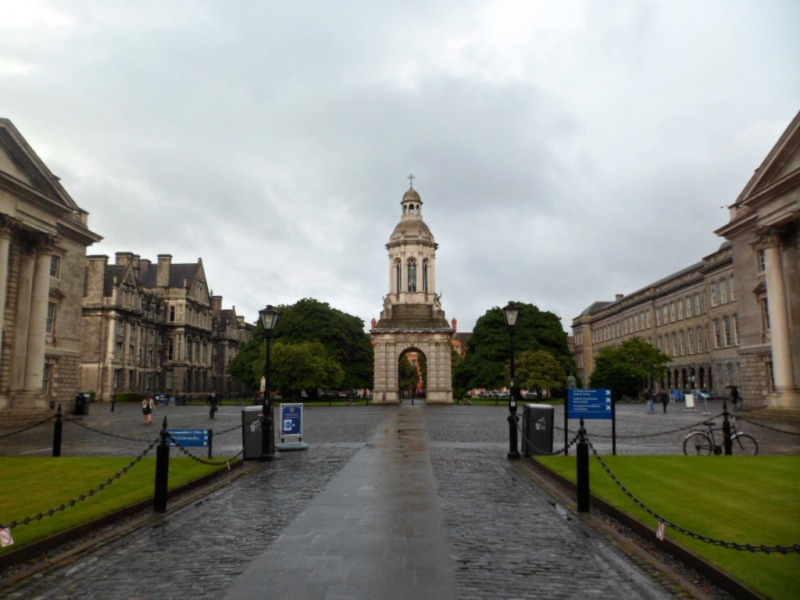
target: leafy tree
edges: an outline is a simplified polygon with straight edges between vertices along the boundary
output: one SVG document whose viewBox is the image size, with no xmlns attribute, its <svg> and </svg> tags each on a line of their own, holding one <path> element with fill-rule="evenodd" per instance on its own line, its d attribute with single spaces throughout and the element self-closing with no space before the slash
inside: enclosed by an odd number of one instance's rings
<svg viewBox="0 0 800 600">
<path fill-rule="evenodd" d="M 618 346 L 612 346 L 604 348 L 598 353 L 595 363 L 595 368 L 590 378 L 590 387 L 595 388 L 605 388 L 612 389 L 617 397 L 623 395 L 638 396 L 641 389 L 648 387 L 651 380 L 660 378 L 666 375 L 670 357 L 637 336 L 625 341 Z"/>
<path fill-rule="evenodd" d="M 466 356 L 455 368 L 454 379 L 454 388 L 466 390 L 477 387 L 499 388 L 508 385 L 509 335 L 502 309 L 494 307 L 478 319 L 468 345 Z M 567 344 L 567 336 L 562 327 L 559 319 L 553 312 L 540 311 L 535 305 L 518 303 L 520 311 L 515 331 L 515 355 L 519 356 L 526 351 L 544 350 L 550 353 L 566 372 L 575 370 L 574 363 Z M 560 382 L 562 388 L 566 382 Z"/>
<path fill-rule="evenodd" d="M 271 362 L 271 388 L 290 396 L 299 396 L 301 391 L 307 390 L 326 389 L 338 389 L 344 377 L 344 370 L 320 342 L 301 342 L 289 344 L 279 341 L 272 345 Z M 264 373 L 265 354 L 263 348 L 254 368 Z"/>
<path fill-rule="evenodd" d="M 362 319 L 332 308 L 326 303 L 307 298 L 300 300 L 293 305 L 278 307 L 281 314 L 274 333 L 274 339 L 290 343 L 306 341 L 319 341 L 324 345 L 330 355 L 337 361 L 344 371 L 344 377 L 340 385 L 352 389 L 372 387 L 373 383 L 374 356 L 370 337 L 364 330 L 364 323 Z"/>
<path fill-rule="evenodd" d="M 543 350 L 527 350 L 516 358 L 515 372 L 520 386 L 525 389 L 535 389 L 540 398 L 543 390 L 549 390 L 563 387 L 566 380 L 567 374 L 562 364 L 557 361 L 550 352 Z"/>
<path fill-rule="evenodd" d="M 337 362 L 343 374 L 335 386 L 321 385 L 322 389 L 334 389 L 344 387 L 351 389 L 372 387 L 373 375 L 373 350 L 369 336 L 364 330 L 364 320 L 332 308 L 328 304 L 312 299 L 302 299 L 293 305 L 277 307 L 281 314 L 273 333 L 274 347 L 279 342 L 290 344 L 306 342 L 318 342 L 323 345 L 326 356 Z M 244 347 L 228 367 L 232 377 L 257 388 L 263 373 L 264 359 L 264 331 L 258 321 L 251 342 Z M 313 397 L 316 393 L 317 385 L 306 389 Z"/>
<path fill-rule="evenodd" d="M 406 391 L 416 387 L 419 380 L 417 370 L 408 359 L 407 355 L 400 357 L 399 364 L 400 391 Z"/>
</svg>

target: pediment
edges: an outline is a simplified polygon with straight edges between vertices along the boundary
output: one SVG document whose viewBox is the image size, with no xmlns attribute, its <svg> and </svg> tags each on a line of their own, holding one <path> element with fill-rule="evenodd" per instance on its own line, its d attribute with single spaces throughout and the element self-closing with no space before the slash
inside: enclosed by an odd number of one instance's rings
<svg viewBox="0 0 800 600">
<path fill-rule="evenodd" d="M 770 195 L 774 191 L 781 189 L 786 184 L 790 184 L 800 178 L 800 113 L 798 113 L 756 171 L 737 199 L 736 204 L 740 206 L 748 204 L 751 200 Z"/>
<path fill-rule="evenodd" d="M 48 168 L 14 126 L 9 119 L 0 119 L 0 185 L 10 189 L 13 193 L 32 199 L 54 203 L 69 211 L 77 210 L 77 205 L 61 185 L 58 179 Z"/>
</svg>

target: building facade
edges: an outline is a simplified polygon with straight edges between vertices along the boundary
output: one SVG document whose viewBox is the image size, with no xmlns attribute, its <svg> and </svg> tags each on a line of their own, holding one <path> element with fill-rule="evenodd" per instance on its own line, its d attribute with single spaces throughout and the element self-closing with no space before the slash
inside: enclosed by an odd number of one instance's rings
<svg viewBox="0 0 800 600">
<path fill-rule="evenodd" d="M 88 214 L 78 206 L 9 120 L 0 118 L 0 313 L 4 317 L 0 334 L 0 410 L 5 414 L 23 414 L 47 411 L 58 405 L 71 405 L 79 386 L 80 371 L 82 286 L 87 247 L 103 239 L 88 229 Z"/>
<path fill-rule="evenodd" d="M 228 372 L 228 367 L 247 343 L 251 340 L 255 326 L 245 322 L 244 316 L 237 315 L 235 306 L 230 309 L 222 309 L 222 296 L 212 296 L 212 387 L 225 397 L 249 395 L 253 393 L 245 383 L 232 380 Z"/>
<path fill-rule="evenodd" d="M 637 335 L 672 357 L 665 381 L 652 383 L 673 388 L 707 388 L 716 396 L 729 396 L 731 386 L 738 387 L 747 406 L 800 409 L 797 384 L 800 379 L 800 184 L 800 118 L 798 114 L 731 208 L 731 222 L 715 232 L 727 239 L 718 250 L 701 261 L 629 295 L 617 295 L 616 300 L 595 302 L 573 321 L 573 344 L 578 373 L 587 385 L 600 349 Z"/>
<path fill-rule="evenodd" d="M 210 296 L 202 262 L 175 264 L 169 254 L 159 255 L 156 263 L 129 252 L 119 252 L 113 265 L 105 255 L 88 256 L 82 324 L 85 333 L 82 354 L 81 382 L 84 391 L 94 391 L 98 400 L 109 401 L 115 393 L 126 392 L 202 396 L 214 389 L 221 393 L 231 390 L 226 375 L 227 365 L 238 352 L 238 348 L 249 340 L 248 333 L 253 330 L 235 316 L 235 311 L 222 310 L 222 298 Z"/>
<path fill-rule="evenodd" d="M 373 400 L 377 404 L 398 404 L 403 394 L 399 383 L 399 362 L 410 352 L 425 354 L 428 378 L 425 384 L 426 402 L 432 404 L 448 404 L 453 402 L 451 368 L 451 354 L 453 330 L 445 317 L 436 288 L 435 254 L 438 247 L 430 230 L 422 217 L 422 201 L 416 190 L 410 187 L 401 200 L 402 215 L 386 246 L 389 253 L 389 292 L 384 298 L 384 307 L 376 324 L 373 320 L 372 334 L 375 354 Z"/>
</svg>

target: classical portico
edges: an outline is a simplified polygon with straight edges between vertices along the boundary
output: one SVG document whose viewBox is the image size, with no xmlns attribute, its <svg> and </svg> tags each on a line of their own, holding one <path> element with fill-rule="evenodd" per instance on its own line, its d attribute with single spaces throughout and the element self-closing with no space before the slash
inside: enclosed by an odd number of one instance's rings
<svg viewBox="0 0 800 600">
<path fill-rule="evenodd" d="M 389 253 L 389 293 L 385 296 L 380 320 L 373 323 L 372 331 L 375 347 L 373 402 L 377 404 L 396 404 L 400 402 L 399 361 L 408 352 L 423 353 L 427 360 L 426 402 L 430 404 L 449 404 L 453 403 L 451 372 L 451 339 L 454 331 L 448 323 L 441 307 L 441 294 L 436 293 L 435 254 L 438 247 L 431 232 L 422 217 L 422 201 L 417 191 L 410 187 L 401 200 L 401 220 L 395 228 L 386 247 Z"/>
</svg>

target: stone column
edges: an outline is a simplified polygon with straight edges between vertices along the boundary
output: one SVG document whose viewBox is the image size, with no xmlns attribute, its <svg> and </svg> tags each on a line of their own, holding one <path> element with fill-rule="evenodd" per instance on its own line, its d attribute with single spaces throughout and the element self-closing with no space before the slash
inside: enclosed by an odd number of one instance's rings
<svg viewBox="0 0 800 600">
<path fill-rule="evenodd" d="M 791 362 L 791 349 L 785 288 L 784 284 L 780 250 L 780 239 L 777 234 L 772 233 L 762 238 L 766 261 L 766 273 L 767 301 L 770 323 L 770 333 L 775 390 L 779 402 L 782 395 L 791 395 L 796 391 Z"/>
<path fill-rule="evenodd" d="M 50 282 L 50 269 L 52 257 L 52 240 L 48 239 L 39 244 L 36 255 L 30 308 L 30 320 L 28 330 L 28 339 L 25 366 L 24 390 L 33 392 L 41 390 L 43 382 L 46 340 L 46 328 Z"/>
<path fill-rule="evenodd" d="M 4 325 L 4 319 L 7 296 L 8 275 L 9 253 L 12 234 L 11 224 L 3 218 L 0 222 L 0 348 L 2 348 Z"/>
<path fill-rule="evenodd" d="M 29 333 L 31 298 L 33 284 L 35 260 L 35 248 L 27 239 L 22 242 L 20 258 L 17 295 L 17 308 L 15 317 L 11 382 L 11 390 L 16 391 L 22 391 L 25 380 L 26 362 Z"/>
</svg>

